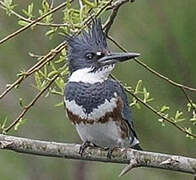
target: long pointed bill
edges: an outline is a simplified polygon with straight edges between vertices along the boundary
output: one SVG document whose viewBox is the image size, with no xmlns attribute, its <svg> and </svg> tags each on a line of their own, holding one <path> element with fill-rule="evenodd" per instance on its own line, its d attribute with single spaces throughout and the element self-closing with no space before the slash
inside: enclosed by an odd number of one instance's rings
<svg viewBox="0 0 196 180">
<path fill-rule="evenodd" d="M 112 53 L 110 54 L 105 56 L 99 59 L 98 62 L 103 65 L 106 65 L 115 64 L 115 63 L 127 61 L 127 60 L 132 59 L 139 56 L 141 54 L 137 53 Z"/>
</svg>

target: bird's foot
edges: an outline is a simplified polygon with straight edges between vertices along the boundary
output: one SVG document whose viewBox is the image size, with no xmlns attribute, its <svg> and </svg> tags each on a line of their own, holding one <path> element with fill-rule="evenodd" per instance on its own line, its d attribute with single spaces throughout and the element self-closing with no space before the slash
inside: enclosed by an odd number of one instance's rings
<svg viewBox="0 0 196 180">
<path fill-rule="evenodd" d="M 93 144 L 91 142 L 87 141 L 85 141 L 85 143 L 84 141 L 80 147 L 79 152 L 79 153 L 82 157 L 83 155 L 83 154 L 86 148 L 89 147 L 93 147 Z"/>
<path fill-rule="evenodd" d="M 107 157 L 109 159 L 111 159 L 113 151 L 115 150 L 115 147 L 110 147 L 106 149 L 108 150 Z"/>
</svg>

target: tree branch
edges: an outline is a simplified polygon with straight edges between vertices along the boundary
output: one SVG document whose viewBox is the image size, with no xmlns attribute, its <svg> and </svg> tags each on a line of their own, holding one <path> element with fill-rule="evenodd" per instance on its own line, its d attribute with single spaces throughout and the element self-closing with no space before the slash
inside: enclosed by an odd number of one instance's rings
<svg viewBox="0 0 196 180">
<path fill-rule="evenodd" d="M 128 2 L 132 2 L 131 3 L 135 1 L 136 0 L 130 0 L 132 1 L 128 0 L 119 0 L 117 1 L 116 1 L 109 7 L 106 9 L 108 10 L 112 9 L 112 11 L 110 15 L 107 20 L 103 26 L 104 31 L 105 29 L 105 34 L 107 35 L 112 25 L 113 24 L 116 17 L 121 6 L 126 3 Z"/>
<path fill-rule="evenodd" d="M 152 152 L 143 151 L 139 151 L 132 149 L 119 148 L 114 151 L 111 159 L 107 159 L 107 151 L 100 148 L 87 148 L 84 153 L 82 157 L 79 153 L 80 144 L 73 144 L 50 142 L 30 139 L 11 136 L 4 135 L 0 134 L 0 149 L 16 151 L 16 152 L 44 156 L 64 158 L 69 159 L 75 159 L 82 160 L 95 161 L 115 163 L 126 164 L 131 163 L 122 171 L 121 175 L 125 173 L 128 169 L 139 167 L 148 167 L 164 169 L 194 174 L 196 173 L 196 159 L 187 157 L 174 155 L 164 154 Z"/>
</svg>

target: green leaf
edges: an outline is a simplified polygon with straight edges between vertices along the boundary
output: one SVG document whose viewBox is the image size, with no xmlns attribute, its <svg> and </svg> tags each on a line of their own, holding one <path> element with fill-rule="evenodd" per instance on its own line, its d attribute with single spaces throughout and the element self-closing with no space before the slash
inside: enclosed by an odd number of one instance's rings
<svg viewBox="0 0 196 180">
<path fill-rule="evenodd" d="M 48 12 L 49 12 L 51 8 L 50 7 L 49 2 L 48 4 L 47 0 L 43 0 L 42 3 L 42 11 L 41 9 L 38 11 L 40 15 L 41 16 L 42 16 Z M 54 15 L 50 14 L 44 18 L 43 21 L 46 23 L 51 23 L 53 20 L 52 16 Z"/>
<path fill-rule="evenodd" d="M 189 120 L 194 124 L 192 125 L 196 125 L 196 112 L 194 111 L 193 110 L 193 115 L 191 119 Z"/>
<path fill-rule="evenodd" d="M 67 68 L 61 71 L 60 74 L 62 77 L 67 76 L 69 74 L 68 67 Z"/>
<path fill-rule="evenodd" d="M 139 103 L 137 103 L 135 104 L 138 109 L 141 109 L 141 107 Z"/>
<path fill-rule="evenodd" d="M 19 127 L 25 123 L 26 121 L 26 119 L 23 119 L 21 118 L 14 127 L 14 130 L 17 131 Z"/>
<path fill-rule="evenodd" d="M 187 104 L 188 112 L 190 112 L 192 108 L 196 109 L 196 104 L 192 102 L 192 100 L 191 101 L 192 103 L 189 103 Z M 193 107 L 192 107 L 193 106 Z"/>
<path fill-rule="evenodd" d="M 19 105 L 23 108 L 24 108 L 23 99 L 21 98 L 19 98 Z"/>
<path fill-rule="evenodd" d="M 135 91 L 136 95 L 138 92 L 142 92 L 140 91 L 142 88 L 142 80 L 139 80 L 136 86 Z"/>
<path fill-rule="evenodd" d="M 55 107 L 60 107 L 64 105 L 63 101 L 61 101 L 61 102 L 56 104 Z"/>
<path fill-rule="evenodd" d="M 12 11 L 16 5 L 11 4 L 14 2 L 11 0 L 5 0 L 2 2 L 5 7 L 6 7 L 6 11 L 7 15 L 11 16 L 10 15 L 12 14 L 11 10 Z"/>
<path fill-rule="evenodd" d="M 44 72 L 40 70 L 38 72 L 41 77 L 40 78 L 40 79 L 43 78 L 47 79 L 47 74 Z"/>
<path fill-rule="evenodd" d="M 182 122 L 185 121 L 185 118 L 182 117 L 183 113 L 184 112 L 180 112 L 179 110 L 177 110 L 175 116 L 175 117 L 170 118 L 176 123 Z"/>
<path fill-rule="evenodd" d="M 62 56 L 66 56 L 67 54 L 67 52 L 64 48 L 61 52 Z"/>
<path fill-rule="evenodd" d="M 22 20 L 19 20 L 18 23 L 19 25 L 24 26 L 28 25 L 30 23 Z"/>
<path fill-rule="evenodd" d="M 63 89 L 65 84 L 63 79 L 60 77 L 58 77 L 55 81 L 55 82 L 58 87 L 58 88 Z"/>
<path fill-rule="evenodd" d="M 33 8 L 34 6 L 32 2 L 29 6 L 28 4 L 28 13 L 31 14 L 33 13 Z"/>
<path fill-rule="evenodd" d="M 34 17 L 33 14 L 33 8 L 34 6 L 32 2 L 30 5 L 29 4 L 27 10 L 23 9 L 22 12 L 30 19 L 32 19 Z"/>
<path fill-rule="evenodd" d="M 12 4 L 12 0 L 4 0 L 4 4 L 10 6 Z"/>
<path fill-rule="evenodd" d="M 55 71 L 51 71 L 48 75 L 49 78 L 55 76 L 53 75 L 58 74 L 58 71 L 54 70 Z"/>
<path fill-rule="evenodd" d="M 49 2 L 48 4 L 47 0 L 43 0 L 42 3 L 42 7 L 46 13 L 48 11 L 50 10 Z"/>
<path fill-rule="evenodd" d="M 136 106 L 137 109 L 141 109 L 141 107 L 137 100 L 138 99 L 133 98 L 132 103 L 131 102 L 130 106 Z"/>
<path fill-rule="evenodd" d="M 0 123 L 1 129 L 3 129 L 7 126 L 6 125 L 8 118 L 6 116 L 2 124 L 2 126 Z"/>
<path fill-rule="evenodd" d="M 57 71 L 57 70 L 53 62 L 50 62 L 50 64 L 51 68 L 55 71 Z"/>
<path fill-rule="evenodd" d="M 6 84 L 6 88 L 9 88 L 11 85 L 12 84 Z"/>
<path fill-rule="evenodd" d="M 49 36 L 50 40 L 54 34 L 58 29 L 57 27 L 54 28 L 53 26 L 50 30 L 45 33 L 46 36 Z"/>
<path fill-rule="evenodd" d="M 43 80 L 41 86 L 41 91 L 47 84 L 47 80 Z"/>
<path fill-rule="evenodd" d="M 46 77 L 48 73 L 47 65 L 45 65 L 44 68 L 44 73 Z"/>
<path fill-rule="evenodd" d="M 191 134 L 192 133 L 192 129 L 189 127 L 190 128 L 185 128 L 186 131 Z M 188 134 L 186 134 L 186 137 L 192 139 L 194 139 L 194 137 Z"/>
<path fill-rule="evenodd" d="M 179 119 L 183 114 L 183 112 L 181 112 L 178 110 L 177 110 L 175 115 L 175 119 Z"/>
<path fill-rule="evenodd" d="M 65 57 L 64 56 L 60 56 L 59 59 L 55 60 L 55 64 L 58 64 L 65 61 Z"/>
<path fill-rule="evenodd" d="M 43 89 L 42 88 L 42 86 L 41 77 L 40 77 L 38 72 L 35 72 L 34 78 L 35 77 L 36 88 L 39 90 Z"/>
<path fill-rule="evenodd" d="M 17 77 L 26 76 L 26 74 L 27 74 L 25 70 L 21 70 L 18 74 L 17 72 L 17 76 L 16 74 Z"/>
<path fill-rule="evenodd" d="M 38 11 L 41 17 L 42 16 L 44 15 L 44 12 L 41 10 Z"/>
<path fill-rule="evenodd" d="M 137 101 L 134 97 L 131 104 L 130 102 L 130 106 L 134 106 L 137 102 Z"/>
<path fill-rule="evenodd" d="M 171 108 L 168 107 L 170 106 L 163 105 L 161 108 L 160 112 L 163 113 Z"/>
<path fill-rule="evenodd" d="M 163 127 L 165 127 L 165 120 L 161 118 L 157 120 L 159 121 L 157 122 L 160 122 Z"/>
<path fill-rule="evenodd" d="M 53 89 L 50 90 L 50 93 L 61 96 L 63 96 L 63 91 L 58 91 L 53 88 Z M 63 89 L 62 88 L 62 90 L 63 90 Z"/>
</svg>

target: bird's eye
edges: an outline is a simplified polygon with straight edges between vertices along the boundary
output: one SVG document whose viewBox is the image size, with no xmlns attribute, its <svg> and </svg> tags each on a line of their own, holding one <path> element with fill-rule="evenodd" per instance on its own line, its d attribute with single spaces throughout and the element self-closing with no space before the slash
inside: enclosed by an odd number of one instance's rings
<svg viewBox="0 0 196 180">
<path fill-rule="evenodd" d="M 86 56 L 89 60 L 93 59 L 94 55 L 93 53 L 87 53 Z"/>
</svg>

